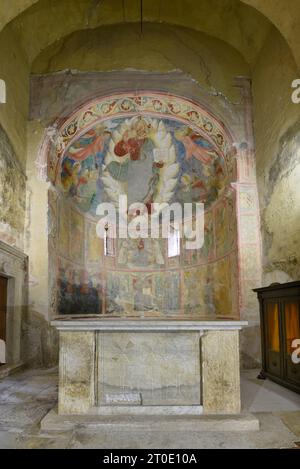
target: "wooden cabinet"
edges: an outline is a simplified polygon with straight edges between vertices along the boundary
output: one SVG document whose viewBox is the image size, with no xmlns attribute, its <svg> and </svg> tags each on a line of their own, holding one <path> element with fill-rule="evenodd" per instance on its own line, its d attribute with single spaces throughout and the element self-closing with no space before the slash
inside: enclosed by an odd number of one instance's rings
<svg viewBox="0 0 300 469">
<path fill-rule="evenodd" d="M 294 363 L 292 359 L 292 354 L 297 350 L 291 346 L 295 339 L 300 339 L 300 282 L 293 282 L 285 284 L 274 284 L 268 287 L 253 290 L 257 293 L 260 305 L 261 330 L 262 344 L 262 370 L 260 377 L 267 377 L 280 384 L 300 393 L 300 363 Z"/>
</svg>

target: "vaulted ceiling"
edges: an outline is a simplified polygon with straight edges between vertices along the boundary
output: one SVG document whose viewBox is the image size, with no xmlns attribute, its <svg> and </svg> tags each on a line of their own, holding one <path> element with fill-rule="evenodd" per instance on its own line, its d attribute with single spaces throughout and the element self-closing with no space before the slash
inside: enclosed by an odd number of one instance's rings
<svg viewBox="0 0 300 469">
<path fill-rule="evenodd" d="M 272 24 L 277 28 L 289 45 L 297 63 L 300 69 L 300 0 L 175 0 L 171 2 L 164 0 L 143 0 L 143 21 L 174 24 L 197 30 L 224 41 L 239 51 L 248 63 L 253 64 L 270 30 Z M 30 64 L 46 48 L 52 44 L 77 31 L 96 28 L 103 25 L 140 22 L 140 0 L 4 0 L 0 0 L 0 31 L 9 23 L 19 37 Z"/>
</svg>

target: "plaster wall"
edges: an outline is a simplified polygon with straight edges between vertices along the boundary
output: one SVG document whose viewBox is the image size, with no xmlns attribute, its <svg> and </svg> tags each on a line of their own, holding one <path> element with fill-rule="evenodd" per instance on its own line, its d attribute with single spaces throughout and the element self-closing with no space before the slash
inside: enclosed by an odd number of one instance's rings
<svg viewBox="0 0 300 469">
<path fill-rule="evenodd" d="M 232 86 L 233 76 L 249 75 L 249 67 L 239 52 L 222 41 L 192 29 L 166 24 L 145 23 L 142 36 L 139 23 L 110 26 L 104 26 L 95 29 L 78 31 L 67 36 L 44 50 L 33 62 L 32 69 L 33 74 L 47 74 L 64 70 L 93 71 L 130 70 L 130 69 L 143 70 L 150 72 L 168 72 L 172 70 L 180 70 L 193 78 L 204 88 L 217 94 L 223 94 L 227 99 L 235 101 L 239 99 L 238 91 Z"/>
<path fill-rule="evenodd" d="M 0 104 L 0 123 L 6 132 L 18 159 L 23 168 L 25 168 L 26 154 L 26 141 L 27 123 L 29 99 L 29 80 L 30 68 L 25 54 L 20 43 L 9 25 L 0 33 L 0 78 L 4 80 L 6 84 L 6 93 L 7 95 L 6 104 Z"/>
<path fill-rule="evenodd" d="M 25 215 L 25 191 L 26 179 L 25 175 L 28 107 L 29 101 L 29 66 L 22 49 L 10 26 L 8 26 L 0 33 L 0 77 L 6 84 L 6 103 L 0 104 L 0 239 L 12 246 L 23 249 L 23 235 Z"/>
<path fill-rule="evenodd" d="M 29 65 L 21 45 L 9 25 L 0 33 L 0 78 L 4 80 L 6 85 L 6 103 L 0 104 L 0 241 L 4 242 L 7 250 L 11 247 L 21 250 L 11 252 L 24 252 L 24 236 L 26 205 L 26 167 L 27 145 L 27 125 L 29 102 Z M 19 294 L 23 290 L 27 292 L 28 280 L 27 276 L 18 277 L 18 286 L 14 294 L 10 293 L 8 300 L 13 304 L 17 304 L 17 317 L 14 313 L 14 309 L 10 306 L 8 312 L 8 326 L 11 330 L 10 335 L 18 336 L 13 347 L 16 358 L 11 355 L 8 359 L 8 363 L 17 363 L 21 360 L 25 362 L 27 358 L 28 343 L 31 347 L 31 336 L 28 342 L 27 325 L 28 318 L 27 301 L 27 296 Z M 15 281 L 16 275 L 4 270 L 4 274 L 11 276 L 10 283 Z M 20 346 L 22 351 L 20 358 Z M 22 339 L 20 344 L 20 335 Z"/>
<path fill-rule="evenodd" d="M 37 177 L 38 171 L 35 163 L 41 140 L 44 134 L 44 128 L 37 122 L 30 122 L 28 126 L 28 151 L 26 172 L 27 176 L 26 195 L 26 214 L 24 236 L 24 248 L 29 258 L 29 288 L 27 313 L 23 324 L 26 346 L 24 350 L 25 360 L 33 366 L 52 366 L 57 362 L 58 346 L 58 340 L 56 332 L 49 324 L 49 317 L 48 264 L 49 260 L 48 251 L 48 234 L 51 228 L 48 224 L 48 184 Z"/>
<path fill-rule="evenodd" d="M 241 52 L 245 59 L 250 63 L 254 61 L 264 41 L 271 23 L 256 10 L 244 5 L 237 0 L 177 0 L 173 0 L 171 8 L 169 1 L 151 0 L 145 0 L 143 6 L 143 22 L 156 22 L 164 25 L 171 24 L 192 28 L 222 40 Z M 139 1 L 106 0 L 99 2 L 91 0 L 79 0 L 75 2 L 71 0 L 39 0 L 39 2 L 14 21 L 13 26 L 24 46 L 31 62 L 42 51 L 55 42 L 72 33 L 81 29 L 90 29 L 107 25 L 127 24 L 140 23 L 141 14 Z M 58 21 L 61 17 L 65 21 Z M 252 33 L 255 27 L 255 34 Z"/>
<path fill-rule="evenodd" d="M 18 160 L 10 140 L 4 129 L 0 123 L 0 240 L 12 246 L 23 249 L 23 236 L 25 212 L 25 195 L 26 179 L 25 172 Z"/>
<path fill-rule="evenodd" d="M 283 282 L 291 280 L 298 280 L 300 275 L 300 207 L 299 203 L 300 171 L 300 106 L 293 103 L 291 99 L 292 90 L 291 85 L 292 81 L 298 77 L 297 67 L 288 47 L 275 28 L 270 34 L 266 42 L 253 72 L 254 122 L 256 145 L 256 152 L 258 187 L 260 201 L 263 256 L 263 282 L 265 286 L 273 282 Z"/>
<path fill-rule="evenodd" d="M 243 46 L 244 51 L 250 53 L 253 60 L 263 40 L 271 21 L 277 27 L 291 48 L 299 66 L 299 38 L 298 29 L 300 14 L 298 0 L 278 0 L 274 1 L 258 0 L 240 0 L 228 1 L 220 0 L 201 2 L 201 10 L 197 0 L 192 0 L 173 2 L 171 11 L 161 2 L 151 0 L 145 3 L 145 12 L 148 20 L 153 20 L 160 22 L 174 20 L 174 12 L 180 15 L 175 20 L 183 23 L 187 26 L 192 25 L 200 29 L 204 27 L 208 34 L 220 34 L 232 41 L 239 39 L 238 43 Z M 54 2 L 33 0 L 19 0 L 15 2 L 8 0 L 2 0 L 2 7 L 0 13 L 0 31 L 4 28 L 7 23 L 15 18 L 27 9 L 27 15 L 22 17 L 24 23 L 24 18 L 37 18 L 40 9 L 42 14 L 48 19 L 50 14 L 55 17 L 60 16 L 61 10 L 57 10 L 54 6 Z M 122 13 L 121 21 L 128 21 L 136 18 L 139 13 L 139 2 L 122 2 L 122 6 L 119 0 L 115 2 L 109 1 L 103 9 L 103 2 L 96 4 L 91 0 L 89 4 L 84 0 L 86 9 L 80 17 L 86 27 L 94 27 L 95 22 L 105 22 L 106 15 L 110 18 L 114 15 L 119 5 Z M 212 18 L 231 20 L 233 24 L 237 23 L 235 27 L 216 28 L 214 21 L 207 21 L 207 15 L 211 15 L 212 11 L 216 15 Z M 68 11 L 69 2 L 57 1 L 57 6 Z M 258 43 L 253 54 L 253 40 L 252 29 L 254 25 L 256 32 L 255 39 Z M 240 32 L 243 32 L 245 45 L 241 40 Z M 56 21 L 55 25 L 59 31 L 59 26 Z M 29 8 L 38 3 L 36 8 Z M 256 34 L 259 27 L 261 34 Z M 54 29 L 51 24 L 50 31 Z M 79 1 L 75 4 L 78 8 Z M 245 8 L 246 5 L 253 8 Z M 49 24 L 45 21 L 45 26 Z"/>
</svg>

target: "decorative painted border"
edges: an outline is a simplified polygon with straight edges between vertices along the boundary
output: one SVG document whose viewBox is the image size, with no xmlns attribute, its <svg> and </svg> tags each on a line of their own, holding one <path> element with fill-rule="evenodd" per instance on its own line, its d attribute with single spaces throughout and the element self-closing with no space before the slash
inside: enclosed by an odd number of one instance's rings
<svg viewBox="0 0 300 469">
<path fill-rule="evenodd" d="M 57 153 L 61 155 L 71 143 L 75 136 L 86 130 L 102 119 L 139 114 L 152 113 L 157 116 L 161 115 L 181 119 L 190 125 L 202 130 L 206 134 L 211 136 L 220 150 L 224 152 L 226 149 L 225 144 L 229 136 L 225 130 L 224 125 L 216 120 L 213 116 L 197 104 L 187 99 L 181 97 L 159 93 L 150 93 L 144 92 L 135 95 L 124 93 L 108 97 L 93 101 L 79 110 L 65 122 L 59 132 L 57 140 Z"/>
<path fill-rule="evenodd" d="M 172 119 L 183 122 L 196 130 L 213 144 L 220 156 L 224 158 L 231 181 L 235 181 L 236 169 L 236 152 L 233 142 L 233 137 L 225 125 L 199 104 L 191 100 L 172 94 L 143 91 L 138 93 L 126 92 L 95 99 L 78 109 L 64 121 L 58 120 L 48 131 L 39 153 L 37 164 L 42 179 L 46 179 L 44 172 L 48 171 L 49 180 L 55 181 L 59 166 L 65 153 L 75 140 L 84 134 L 95 125 L 112 118 L 125 117 L 130 117 L 138 115 L 146 115 L 150 117 L 158 117 Z"/>
</svg>

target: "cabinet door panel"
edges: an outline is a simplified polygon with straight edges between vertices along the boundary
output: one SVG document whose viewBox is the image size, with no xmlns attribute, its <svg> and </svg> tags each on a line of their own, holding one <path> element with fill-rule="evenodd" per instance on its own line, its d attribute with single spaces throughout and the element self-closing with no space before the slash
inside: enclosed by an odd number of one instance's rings
<svg viewBox="0 0 300 469">
<path fill-rule="evenodd" d="M 265 331 L 266 353 L 266 363 L 267 371 L 279 377 L 282 375 L 281 351 L 280 336 L 280 306 L 278 302 L 266 301 L 264 309 L 265 321 Z"/>
<path fill-rule="evenodd" d="M 284 301 L 284 332 L 285 348 L 284 352 L 285 366 L 285 371 L 286 379 L 296 383 L 300 383 L 300 364 L 296 364 L 292 362 L 292 354 L 294 350 L 292 346 L 294 339 L 300 339 L 300 315 L 299 300 L 292 300 L 290 301 Z"/>
</svg>

